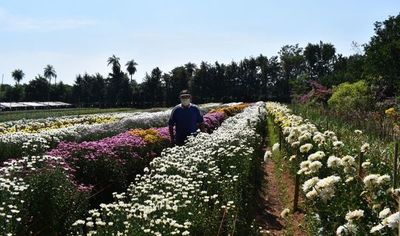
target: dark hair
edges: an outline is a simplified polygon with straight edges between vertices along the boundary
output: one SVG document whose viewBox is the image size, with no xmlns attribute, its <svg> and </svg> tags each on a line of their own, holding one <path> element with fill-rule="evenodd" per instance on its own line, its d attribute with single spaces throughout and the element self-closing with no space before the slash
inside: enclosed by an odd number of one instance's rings
<svg viewBox="0 0 400 236">
<path fill-rule="evenodd" d="M 186 90 L 182 90 L 179 95 L 182 96 L 180 95 L 184 95 L 189 94 L 190 96 L 190 94 L 189 90 L 185 89 Z"/>
</svg>

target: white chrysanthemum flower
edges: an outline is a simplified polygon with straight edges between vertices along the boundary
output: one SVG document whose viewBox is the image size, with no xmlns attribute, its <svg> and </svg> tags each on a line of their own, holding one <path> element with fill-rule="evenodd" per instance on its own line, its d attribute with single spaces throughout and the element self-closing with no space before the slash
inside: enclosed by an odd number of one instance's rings
<svg viewBox="0 0 400 236">
<path fill-rule="evenodd" d="M 309 143 L 305 144 L 301 146 L 300 147 L 300 152 L 303 153 L 308 153 L 313 147 L 313 145 Z"/>
<path fill-rule="evenodd" d="M 377 184 L 380 185 L 385 184 L 389 182 L 390 182 L 391 177 L 387 174 L 386 174 L 384 175 L 383 175 L 379 177 L 378 176 Z"/>
<path fill-rule="evenodd" d="M 296 148 L 300 146 L 300 142 L 298 141 L 294 141 L 296 142 L 292 142 L 291 145 L 292 148 Z"/>
<path fill-rule="evenodd" d="M 335 141 L 332 143 L 334 148 L 336 149 L 340 148 L 344 146 L 344 143 L 341 141 Z"/>
<path fill-rule="evenodd" d="M 268 159 L 268 158 L 272 157 L 272 152 L 269 150 L 267 150 L 264 155 L 264 161 L 265 163 Z"/>
<path fill-rule="evenodd" d="M 281 212 L 280 216 L 283 218 L 286 218 L 289 214 L 290 213 L 290 209 L 286 208 Z"/>
<path fill-rule="evenodd" d="M 358 135 L 361 135 L 363 132 L 360 130 L 354 130 L 354 133 Z"/>
<path fill-rule="evenodd" d="M 379 176 L 378 174 L 371 174 L 369 175 L 365 177 L 364 177 L 363 181 L 364 185 L 368 188 L 372 188 L 376 186 L 377 184 L 377 183 Z"/>
<path fill-rule="evenodd" d="M 322 163 L 319 161 L 313 161 L 309 166 L 310 171 L 313 173 L 319 172 L 317 171 L 322 167 Z"/>
<path fill-rule="evenodd" d="M 391 213 L 390 208 L 387 208 L 383 209 L 383 210 L 379 212 L 379 218 L 381 219 L 385 218 Z"/>
<path fill-rule="evenodd" d="M 311 161 L 321 160 L 321 159 L 325 157 L 325 153 L 322 151 L 317 151 L 317 152 L 310 154 L 307 159 Z"/>
<path fill-rule="evenodd" d="M 346 178 L 345 182 L 348 183 L 354 180 L 354 177 L 350 177 Z"/>
<path fill-rule="evenodd" d="M 346 227 L 343 225 L 342 225 L 338 227 L 336 231 L 336 235 L 339 236 L 346 235 L 347 231 Z"/>
<path fill-rule="evenodd" d="M 329 156 L 328 160 L 327 161 L 327 165 L 329 168 L 333 168 L 338 167 L 342 165 L 342 159 L 339 158 L 335 156 Z"/>
<path fill-rule="evenodd" d="M 363 153 L 367 152 L 370 148 L 370 144 L 369 143 L 365 143 L 361 146 L 360 151 Z"/>
<path fill-rule="evenodd" d="M 397 189 L 391 188 L 390 191 L 392 194 L 398 197 L 400 197 L 400 188 L 395 188 Z"/>
<path fill-rule="evenodd" d="M 316 185 L 319 180 L 319 178 L 318 177 L 314 177 L 310 179 L 309 179 L 304 182 L 303 187 L 302 187 L 304 192 L 307 192 L 308 191 Z"/>
<path fill-rule="evenodd" d="M 400 221 L 400 212 L 395 212 L 397 213 L 394 213 L 385 218 L 382 222 L 382 224 L 386 225 L 391 228 L 394 229 L 392 228 L 397 228 Z"/>
<path fill-rule="evenodd" d="M 370 233 L 373 233 L 371 234 L 378 232 L 384 228 L 385 226 L 381 224 L 379 224 L 377 225 L 372 227 L 370 231 Z"/>
<path fill-rule="evenodd" d="M 313 141 L 317 143 L 321 143 L 325 142 L 325 136 L 324 138 L 323 134 L 319 133 L 316 133 L 313 138 Z"/>
<path fill-rule="evenodd" d="M 355 211 L 351 211 L 346 214 L 345 219 L 350 222 L 355 221 L 353 220 L 357 220 L 364 216 L 364 211 L 362 210 L 353 210 Z"/>
<path fill-rule="evenodd" d="M 306 193 L 306 198 L 313 200 L 314 199 L 318 196 L 318 192 L 314 189 Z"/>
<path fill-rule="evenodd" d="M 272 151 L 274 152 L 278 151 L 278 150 L 280 146 L 280 144 L 279 143 L 275 143 L 272 147 Z"/>
<path fill-rule="evenodd" d="M 299 142 L 302 143 L 309 141 L 311 139 L 312 135 L 310 132 L 306 131 L 307 132 L 302 133 L 300 137 L 298 139 Z"/>
<path fill-rule="evenodd" d="M 366 161 L 362 163 L 362 168 L 367 168 L 371 166 L 371 162 L 367 161 Z"/>
</svg>

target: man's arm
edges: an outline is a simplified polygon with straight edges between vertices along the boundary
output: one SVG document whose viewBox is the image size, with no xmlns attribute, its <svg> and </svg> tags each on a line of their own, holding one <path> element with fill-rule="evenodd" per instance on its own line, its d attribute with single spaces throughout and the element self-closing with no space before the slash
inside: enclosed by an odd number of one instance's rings
<svg viewBox="0 0 400 236">
<path fill-rule="evenodd" d="M 169 132 L 172 145 L 173 144 L 174 144 L 175 139 L 174 130 L 174 126 L 176 123 L 174 112 L 175 112 L 175 108 L 174 108 L 171 113 L 168 123 L 169 128 Z"/>
</svg>

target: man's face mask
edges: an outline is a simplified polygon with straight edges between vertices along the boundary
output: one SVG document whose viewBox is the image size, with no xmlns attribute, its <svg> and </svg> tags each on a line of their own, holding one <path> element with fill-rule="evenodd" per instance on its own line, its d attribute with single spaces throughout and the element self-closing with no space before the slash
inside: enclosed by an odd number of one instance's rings
<svg viewBox="0 0 400 236">
<path fill-rule="evenodd" d="M 181 99 L 181 103 L 183 106 L 187 106 L 190 105 L 190 98 L 181 98 L 180 101 Z"/>
</svg>

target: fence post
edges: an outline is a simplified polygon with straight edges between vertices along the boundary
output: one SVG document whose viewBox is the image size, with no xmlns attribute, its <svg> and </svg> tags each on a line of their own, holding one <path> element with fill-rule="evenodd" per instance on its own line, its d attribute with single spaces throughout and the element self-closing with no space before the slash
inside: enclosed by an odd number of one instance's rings
<svg viewBox="0 0 400 236">
<path fill-rule="evenodd" d="M 300 174 L 296 173 L 298 172 L 296 170 L 295 179 L 295 187 L 294 191 L 293 208 L 293 212 L 295 212 L 299 210 L 298 204 L 299 200 L 300 182 Z M 304 156 L 300 154 L 298 150 L 297 149 L 296 156 L 296 161 L 293 163 L 296 163 L 297 169 L 299 166 L 299 162 L 303 161 L 304 157 Z M 298 158 L 300 159 L 297 159 Z"/>
<path fill-rule="evenodd" d="M 362 175 L 362 165 L 364 157 L 364 153 L 362 152 L 360 152 L 359 157 L 359 164 L 358 175 L 361 179 Z"/>
<path fill-rule="evenodd" d="M 279 138 L 279 151 L 283 150 L 282 149 L 282 134 L 280 126 L 278 126 Z"/>
<path fill-rule="evenodd" d="M 398 160 L 398 144 L 399 144 L 397 140 L 395 143 L 394 159 L 393 174 L 393 188 L 396 189 L 397 187 L 397 176 Z"/>
<path fill-rule="evenodd" d="M 298 207 L 299 191 L 300 180 L 300 176 L 297 172 L 296 174 L 295 179 L 295 185 L 293 207 L 293 212 L 294 212 L 298 211 Z"/>
</svg>

